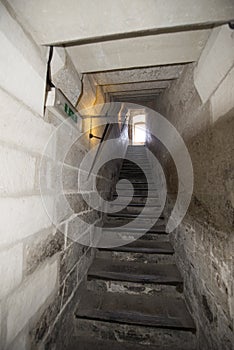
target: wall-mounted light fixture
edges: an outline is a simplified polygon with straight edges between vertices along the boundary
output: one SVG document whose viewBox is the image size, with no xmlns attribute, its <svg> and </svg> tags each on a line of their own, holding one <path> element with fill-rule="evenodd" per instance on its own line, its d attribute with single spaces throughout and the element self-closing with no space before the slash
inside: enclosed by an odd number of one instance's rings
<svg viewBox="0 0 234 350">
<path fill-rule="evenodd" d="M 101 140 L 102 138 L 94 135 L 91 133 L 89 133 L 89 137 L 90 139 L 94 138 L 99 139 Z"/>
<path fill-rule="evenodd" d="M 234 20 L 232 21 L 230 21 L 229 24 L 230 29 L 233 29 L 234 31 Z"/>
</svg>

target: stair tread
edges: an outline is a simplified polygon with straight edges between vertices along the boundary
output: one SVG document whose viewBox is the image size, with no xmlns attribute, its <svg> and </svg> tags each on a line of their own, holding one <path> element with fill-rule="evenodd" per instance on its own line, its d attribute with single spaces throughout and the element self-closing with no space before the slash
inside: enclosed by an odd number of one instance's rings
<svg viewBox="0 0 234 350">
<path fill-rule="evenodd" d="M 67 346 L 65 350 L 110 350 L 108 349 L 115 350 L 124 350 L 122 349 L 129 350 L 155 350 L 155 346 L 151 345 L 140 345 L 132 343 L 124 342 L 113 341 L 105 339 L 99 339 L 94 337 L 86 336 L 81 336 L 77 337 L 73 337 L 73 339 L 71 339 L 70 344 Z"/>
<path fill-rule="evenodd" d="M 113 203 L 109 204 L 114 207 L 117 206 L 117 207 L 119 206 L 123 207 L 121 206 L 125 205 L 127 206 L 126 207 L 126 208 L 131 207 L 135 207 L 137 208 L 142 207 L 146 207 L 146 204 L 144 203 L 133 203 L 131 202 L 128 204 L 127 205 L 126 204 L 127 203 L 123 201 L 124 202 L 120 202 L 113 204 L 115 203 L 111 204 Z M 152 205 L 147 205 L 147 208 L 160 208 L 160 205 L 158 204 L 155 205 L 151 204 Z"/>
<path fill-rule="evenodd" d="M 141 195 L 135 194 L 134 193 L 132 197 L 138 197 L 145 198 L 156 199 L 160 198 L 157 196 L 150 196 L 139 194 Z M 129 198 L 130 197 L 129 195 L 125 195 L 125 196 L 121 194 L 121 195 L 118 196 L 118 195 L 114 193 L 113 196 L 113 197 L 117 197 L 122 198 L 120 197 L 125 197 Z"/>
<path fill-rule="evenodd" d="M 88 278 L 94 278 L 109 280 L 113 280 L 129 282 L 135 282 L 176 285 L 181 285 L 183 282 L 181 275 L 178 269 L 175 264 L 148 264 L 117 260 L 98 258 L 96 258 L 93 263 L 89 270 L 88 274 Z"/>
<path fill-rule="evenodd" d="M 72 337 L 68 346 L 65 347 L 65 350 L 111 350 L 147 350 L 156 350 L 155 345 L 142 344 L 138 344 L 125 341 L 124 342 L 105 339 L 99 339 L 95 337 L 91 337 L 90 335 L 84 336 L 80 336 L 76 337 Z M 171 350 L 171 346 L 170 345 L 168 346 L 164 346 L 163 349 L 157 347 L 157 350 Z M 181 350 L 181 348 L 177 348 L 173 347 L 173 350 Z"/>
<path fill-rule="evenodd" d="M 139 215 L 141 215 L 140 217 L 143 219 L 143 218 L 148 219 L 155 219 L 155 215 L 151 214 L 145 215 L 137 213 L 136 214 L 134 213 L 127 213 L 120 211 L 116 213 L 111 213 L 106 216 L 109 218 L 135 218 L 139 217 Z M 160 216 L 160 218 L 164 218 L 164 216 Z"/>
<path fill-rule="evenodd" d="M 87 291 L 81 300 L 75 314 L 77 318 L 119 323 L 139 325 L 140 326 L 147 326 L 160 328 L 179 329 L 194 331 L 195 327 L 194 323 L 187 309 L 185 302 L 181 299 L 174 298 L 170 297 L 133 295 L 114 293 L 107 292 L 99 293 L 92 291 Z"/>
<path fill-rule="evenodd" d="M 139 191 L 158 191 L 158 188 L 154 188 L 142 187 L 134 187 L 133 185 L 133 189 Z M 132 190 L 132 186 L 126 185 L 119 185 L 118 188 L 118 190 Z"/>
<path fill-rule="evenodd" d="M 128 228 L 119 226 L 116 227 L 116 222 L 105 222 L 103 227 L 104 231 L 105 229 L 109 231 L 110 230 L 114 231 L 118 230 L 120 232 L 126 232 L 145 233 L 145 230 L 144 226 L 140 227 L 142 226 Z M 157 225 L 153 227 L 152 227 L 148 230 L 146 232 L 151 233 L 160 233 L 167 234 L 167 232 L 165 232 L 165 225 Z M 121 223 L 124 225 L 125 223 L 126 222 Z M 121 224 L 120 222 L 119 224 Z"/>
<path fill-rule="evenodd" d="M 153 254 L 173 254 L 174 250 L 170 242 L 166 241 L 161 241 L 163 242 L 157 241 L 152 241 L 143 239 L 139 239 L 137 240 L 132 242 L 126 245 L 118 247 L 108 248 L 101 248 L 100 250 L 116 251 L 123 252 L 135 252 Z"/>
</svg>

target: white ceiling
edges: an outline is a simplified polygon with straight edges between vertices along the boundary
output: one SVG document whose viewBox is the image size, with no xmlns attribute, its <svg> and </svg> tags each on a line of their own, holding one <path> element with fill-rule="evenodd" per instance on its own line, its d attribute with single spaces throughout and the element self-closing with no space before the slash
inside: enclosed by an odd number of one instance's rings
<svg viewBox="0 0 234 350">
<path fill-rule="evenodd" d="M 74 42 L 78 41 L 115 35 L 126 35 L 143 31 L 170 30 L 180 27 L 184 27 L 197 25 L 218 24 L 226 23 L 234 18 L 234 5 L 233 0 L 8 0 L 9 4 L 13 7 L 18 16 L 24 20 L 33 36 L 36 37 L 40 44 L 50 44 Z"/>
<path fill-rule="evenodd" d="M 211 31 L 207 30 L 194 30 L 171 33 L 167 33 L 142 37 L 130 38 L 76 46 L 67 48 L 68 52 L 74 63 L 77 70 L 82 73 L 103 71 L 115 69 L 124 69 L 134 67 L 140 67 L 162 65 L 183 63 L 196 61 L 200 56 L 202 50 L 209 36 Z"/>
<path fill-rule="evenodd" d="M 234 19 L 234 0 L 65 0 L 3 0 L 11 6 L 15 15 L 39 45 L 64 45 L 79 73 L 87 73 L 97 86 L 102 84 L 103 92 L 116 99 L 154 98 L 170 85 L 171 80 L 179 77 L 185 64 L 193 62 L 198 60 L 214 27 L 228 22 Z"/>
</svg>

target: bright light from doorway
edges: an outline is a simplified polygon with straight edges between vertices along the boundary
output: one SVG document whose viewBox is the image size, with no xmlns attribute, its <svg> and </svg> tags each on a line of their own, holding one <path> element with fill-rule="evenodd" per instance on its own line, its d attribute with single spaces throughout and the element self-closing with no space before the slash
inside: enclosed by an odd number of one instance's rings
<svg viewBox="0 0 234 350">
<path fill-rule="evenodd" d="M 145 143 L 146 139 L 146 132 L 145 123 L 136 123 L 134 126 L 134 143 Z"/>
</svg>

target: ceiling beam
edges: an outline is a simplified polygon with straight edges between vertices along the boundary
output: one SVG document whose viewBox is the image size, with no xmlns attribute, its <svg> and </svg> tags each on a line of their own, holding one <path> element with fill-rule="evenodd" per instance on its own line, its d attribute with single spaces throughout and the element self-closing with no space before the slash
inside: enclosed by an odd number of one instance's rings
<svg viewBox="0 0 234 350">
<path fill-rule="evenodd" d="M 168 88 L 170 84 L 170 82 L 168 81 L 157 81 L 155 82 L 144 82 L 125 84 L 121 84 L 109 85 L 103 86 L 103 91 L 104 93 L 109 92 L 109 93 L 113 92 L 124 91 L 141 90 L 152 89 L 157 89 Z"/>
<path fill-rule="evenodd" d="M 76 44 L 121 38 L 126 37 L 142 35 L 158 30 L 162 32 L 181 27 L 185 28 L 193 26 L 199 27 L 226 23 L 234 18 L 234 4 L 232 0 L 167 0 L 163 1 L 151 0 L 103 0 L 99 1 L 87 0 L 39 0 L 8 0 L 9 4 L 13 7 L 17 15 L 25 24 L 32 35 L 37 39 L 38 43 L 46 45 L 64 44 L 69 43 Z"/>
<path fill-rule="evenodd" d="M 144 82 L 149 82 L 171 80 L 178 78 L 182 72 L 185 66 L 184 64 L 179 64 L 177 65 L 167 66 L 147 67 L 140 69 L 137 68 L 121 70 L 116 70 L 108 72 L 93 73 L 91 74 L 93 78 L 97 85 L 105 85 L 124 84 Z"/>
<path fill-rule="evenodd" d="M 131 98 L 131 99 L 133 98 L 137 99 L 139 98 L 143 98 L 150 99 L 155 97 L 156 96 L 161 95 L 159 94 L 163 91 L 159 92 L 157 92 L 149 94 L 140 94 L 124 95 L 110 95 L 114 98 L 123 99 L 123 100 Z"/>
<path fill-rule="evenodd" d="M 67 48 L 68 51 L 78 72 L 85 73 L 129 68 L 173 64 L 197 61 L 206 42 L 210 34 L 210 30 L 198 30 L 194 31 L 186 31 L 175 33 L 154 35 L 139 38 L 125 39 L 115 41 L 111 41 Z"/>
<path fill-rule="evenodd" d="M 156 94 L 160 93 L 165 90 L 163 89 L 147 89 L 143 90 L 139 90 L 125 91 L 121 91 L 109 93 L 113 96 L 131 96 L 135 95 L 136 96 L 141 95 L 145 95 Z"/>
</svg>

